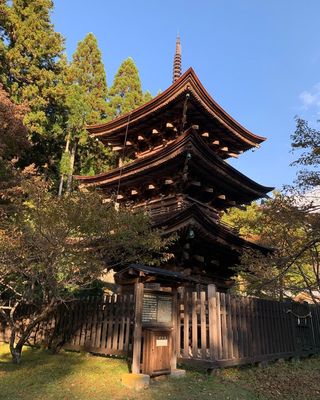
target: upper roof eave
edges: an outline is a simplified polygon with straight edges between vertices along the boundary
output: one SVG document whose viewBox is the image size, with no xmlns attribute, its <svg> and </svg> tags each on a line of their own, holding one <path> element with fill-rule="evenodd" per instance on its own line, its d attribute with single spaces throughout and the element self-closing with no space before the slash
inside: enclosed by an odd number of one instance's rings
<svg viewBox="0 0 320 400">
<path fill-rule="evenodd" d="M 204 144 L 203 140 L 194 129 L 191 128 L 176 139 L 176 141 L 153 154 L 152 153 L 142 158 L 133 161 L 120 168 L 120 167 L 111 170 L 94 176 L 75 176 L 73 177 L 86 187 L 94 187 L 103 185 L 118 182 L 121 169 L 122 182 L 133 175 L 150 173 L 151 169 L 155 168 L 166 163 L 176 157 L 188 148 L 190 151 L 197 148 L 199 152 L 205 152 L 202 157 L 205 157 L 213 163 L 213 167 L 215 166 L 221 171 L 225 171 L 226 176 L 234 177 L 233 180 L 238 182 L 250 191 L 256 192 L 256 198 L 261 198 L 274 189 L 273 187 L 267 187 L 259 184 L 249 178 L 221 159 L 209 148 Z"/>
<path fill-rule="evenodd" d="M 195 97 L 202 106 L 210 114 L 229 130 L 234 136 L 253 147 L 263 142 L 266 138 L 254 134 L 245 128 L 234 119 L 216 103 L 203 86 L 192 67 L 191 67 L 167 89 L 163 92 L 143 105 L 128 113 L 112 120 L 106 123 L 87 126 L 87 129 L 92 137 L 103 139 L 119 132 L 125 128 L 129 120 L 131 125 L 137 123 L 148 115 L 165 106 L 173 100 L 184 91 L 188 90 L 193 93 Z"/>
</svg>

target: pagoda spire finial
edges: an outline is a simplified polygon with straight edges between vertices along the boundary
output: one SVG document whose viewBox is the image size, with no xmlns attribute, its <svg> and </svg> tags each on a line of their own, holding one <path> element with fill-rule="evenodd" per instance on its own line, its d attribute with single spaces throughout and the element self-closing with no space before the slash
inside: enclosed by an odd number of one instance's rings
<svg viewBox="0 0 320 400">
<path fill-rule="evenodd" d="M 181 49 L 180 36 L 178 32 L 176 40 L 176 48 L 174 57 L 173 70 L 173 84 L 181 75 L 182 68 L 181 65 Z"/>
</svg>

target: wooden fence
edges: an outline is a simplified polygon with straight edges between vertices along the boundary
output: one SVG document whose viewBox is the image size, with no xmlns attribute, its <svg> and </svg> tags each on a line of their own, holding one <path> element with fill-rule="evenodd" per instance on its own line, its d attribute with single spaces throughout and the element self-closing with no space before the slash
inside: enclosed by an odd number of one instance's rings
<svg viewBox="0 0 320 400">
<path fill-rule="evenodd" d="M 320 307 L 312 305 L 290 302 L 281 302 L 245 297 L 232 296 L 228 294 L 216 292 L 214 286 L 209 285 L 207 291 L 193 292 L 186 291 L 180 296 L 179 303 L 180 314 L 178 323 L 181 327 L 178 331 L 177 346 L 180 350 L 180 360 L 186 363 L 192 361 L 207 367 L 226 366 L 238 365 L 276 359 L 313 354 L 320 351 Z"/>
<path fill-rule="evenodd" d="M 178 305 L 177 338 L 176 336 L 178 358 L 185 363 L 196 363 L 206 368 L 213 368 L 219 366 L 229 366 L 313 354 L 320 351 L 320 307 L 303 303 L 271 301 L 247 297 L 239 297 L 217 292 L 214 285 L 209 285 L 206 291 L 183 291 L 179 294 Z M 38 325 L 29 340 L 30 344 L 38 344 L 44 341 L 52 340 L 62 345 L 67 349 L 82 350 L 105 355 L 131 356 L 132 350 L 134 319 L 134 305 L 133 294 L 108 296 L 101 298 L 87 298 L 70 305 L 62 307 L 50 320 Z M 0 320 L 0 341 L 9 342 L 9 329 Z"/>
<path fill-rule="evenodd" d="M 109 355 L 127 356 L 132 350 L 133 323 L 134 317 L 134 308 L 133 295 L 111 295 L 113 296 L 95 297 L 88 297 L 70 305 L 63 306 L 47 321 L 38 325 L 34 330 L 29 340 L 29 344 L 34 345 L 43 342 L 53 341 L 56 344 L 70 350 L 82 350 L 98 354 Z M 3 323 L 2 328 L 0 324 L 0 341 L 8 342 L 10 331 Z"/>
</svg>

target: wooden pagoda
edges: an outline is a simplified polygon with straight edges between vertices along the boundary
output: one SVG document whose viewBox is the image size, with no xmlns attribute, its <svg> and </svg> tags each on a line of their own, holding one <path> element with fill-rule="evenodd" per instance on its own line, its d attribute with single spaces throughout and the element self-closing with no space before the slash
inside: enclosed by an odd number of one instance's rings
<svg viewBox="0 0 320 400">
<path fill-rule="evenodd" d="M 155 228 L 161 228 L 164 235 L 177 233 L 179 237 L 172 250 L 174 257 L 162 267 L 182 272 L 201 283 L 215 283 L 220 289 L 227 288 L 232 282 L 229 278 L 234 274 L 232 267 L 237 263 L 244 248 L 263 249 L 239 236 L 236 232 L 221 222 L 220 218 L 221 212 L 231 207 L 242 205 L 266 196 L 273 188 L 260 185 L 247 177 L 228 164 L 226 160 L 231 157 L 237 157 L 248 150 L 257 147 L 265 138 L 255 135 L 240 125 L 217 104 L 206 91 L 191 67 L 181 76 L 181 61 L 180 42 L 177 42 L 172 85 L 165 91 L 142 106 L 107 123 L 88 127 L 89 133 L 118 154 L 119 167 L 96 176 L 77 176 L 80 186 L 87 188 L 98 188 L 103 191 L 106 200 L 124 204 L 131 204 L 135 210 L 142 207 L 150 213 L 152 223 Z M 131 162 L 123 162 L 129 158 Z"/>
</svg>

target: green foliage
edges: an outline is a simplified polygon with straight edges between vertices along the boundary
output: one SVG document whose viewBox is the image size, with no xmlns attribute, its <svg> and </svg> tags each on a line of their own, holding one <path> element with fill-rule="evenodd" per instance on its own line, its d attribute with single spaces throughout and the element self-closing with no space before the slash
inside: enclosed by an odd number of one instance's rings
<svg viewBox="0 0 320 400">
<path fill-rule="evenodd" d="M 125 114 L 143 104 L 144 102 L 140 79 L 138 70 L 132 58 L 127 58 L 121 65 L 115 76 L 113 84 L 109 92 L 109 116 L 112 118 Z"/>
<path fill-rule="evenodd" d="M 69 80 L 73 83 L 81 87 L 84 92 L 85 101 L 87 105 L 88 109 L 86 116 L 86 123 L 89 125 L 99 123 L 107 117 L 107 105 L 106 101 L 107 95 L 107 87 L 105 70 L 103 65 L 101 51 L 99 50 L 97 41 L 95 37 L 91 32 L 84 39 L 83 41 L 79 42 L 76 51 L 73 56 L 73 60 L 69 70 Z"/>
<path fill-rule="evenodd" d="M 64 152 L 61 158 L 60 164 L 59 166 L 59 170 L 60 174 L 66 174 L 70 173 L 70 153 L 68 152 Z"/>
<path fill-rule="evenodd" d="M 320 184 L 319 166 L 320 158 L 320 131 L 310 127 L 308 123 L 302 119 L 296 118 L 296 131 L 291 135 L 293 151 L 299 155 L 293 165 L 302 167 L 299 172 L 295 187 L 288 188 L 286 193 L 275 193 L 274 198 L 270 199 L 260 206 L 253 204 L 244 211 L 234 210 L 224 217 L 225 221 L 231 223 L 240 229 L 240 233 L 247 238 L 274 249 L 273 251 L 266 254 L 250 251 L 244 252 L 238 270 L 238 289 L 247 293 L 276 298 L 290 297 L 301 291 L 306 291 L 315 303 L 318 302 L 313 293 L 320 290 L 320 269 L 319 265 L 320 237 L 320 226 L 317 205 L 308 202 L 306 197 L 300 194 Z"/>
<path fill-rule="evenodd" d="M 241 264 L 237 270 L 239 274 L 238 289 L 247 293 L 265 297 L 278 298 L 289 297 L 303 290 L 307 290 L 312 295 L 312 290 L 319 290 L 320 274 L 318 263 L 318 253 L 320 249 L 320 222 L 317 214 L 311 213 L 307 205 L 299 207 L 297 197 L 290 193 L 286 194 L 275 193 L 273 199 L 269 199 L 262 205 L 253 204 L 248 207 L 248 212 L 236 210 L 230 213 L 224 220 L 235 225 L 246 238 L 274 250 L 267 253 L 255 252 L 251 250 L 244 252 L 241 260 Z"/>
<path fill-rule="evenodd" d="M 64 67 L 64 61 L 61 57 L 64 45 L 62 36 L 55 31 L 50 19 L 53 3 L 49 0 L 35 0 L 31 1 L 19 0 L 8 1 L 2 1 L 1 8 L 1 33 L 0 57 L 1 61 L 0 80 L 14 102 L 20 104 L 25 103 L 28 107 L 28 111 L 25 115 L 24 122 L 28 130 L 29 136 L 33 144 L 32 151 L 22 158 L 20 164 L 27 165 L 34 162 L 42 169 L 49 169 L 51 173 L 55 172 L 61 152 L 63 125 L 64 120 L 62 87 L 59 85 L 60 75 Z"/>
<path fill-rule="evenodd" d="M 308 122 L 300 118 L 296 118 L 296 130 L 291 136 L 292 144 L 291 144 L 293 152 L 298 152 L 298 158 L 291 165 L 303 167 L 298 173 L 297 184 L 301 189 L 308 189 L 320 185 L 320 175 L 318 170 L 320 162 L 320 131 L 309 126 Z"/>
<path fill-rule="evenodd" d="M 9 316 L 0 308 L 0 318 L 7 320 L 12 329 L 12 355 L 21 354 L 21 349 L 36 324 L 44 319 L 62 303 L 74 300 L 76 294 L 84 288 L 88 289 L 106 270 L 120 268 L 132 262 L 159 263 L 166 247 L 171 243 L 171 239 L 162 239 L 159 233 L 151 229 L 147 215 L 142 213 L 133 213 L 129 210 L 123 209 L 117 212 L 112 204 L 103 204 L 100 195 L 91 192 L 87 193 L 76 192 L 60 199 L 51 193 L 49 185 L 39 178 L 35 177 L 22 183 L 23 196 L 15 198 L 15 213 L 0 220 L 0 302 L 10 299 L 15 308 Z M 32 304 L 34 310 L 27 322 L 19 311 L 27 304 Z M 18 338 L 16 335 L 23 326 L 23 332 Z"/>
<path fill-rule="evenodd" d="M 114 156 L 109 149 L 104 147 L 101 143 L 90 138 L 85 128 L 86 125 L 100 123 L 104 121 L 107 115 L 107 101 L 106 103 L 107 91 L 106 76 L 96 38 L 91 32 L 79 44 L 73 56 L 73 60 L 68 69 L 66 75 L 66 86 L 69 87 L 66 105 L 69 111 L 67 129 L 67 136 L 73 143 L 77 141 L 77 147 L 76 168 L 77 172 L 86 175 L 93 175 L 108 170 L 114 162 Z M 73 167 L 69 166 L 69 173 L 73 173 Z"/>
<path fill-rule="evenodd" d="M 146 91 L 143 96 L 143 103 L 147 103 L 148 101 L 152 100 L 153 97 L 150 91 Z"/>
<path fill-rule="evenodd" d="M 261 216 L 262 218 L 262 210 L 261 206 L 257 203 L 253 202 L 244 209 L 240 209 L 235 207 L 229 210 L 222 215 L 222 221 L 235 227 L 239 229 L 239 234 L 246 237 L 257 236 L 261 235 L 262 231 Z"/>
<path fill-rule="evenodd" d="M 67 119 L 66 128 L 67 132 L 71 139 L 77 138 L 80 143 L 86 143 L 87 137 L 87 132 L 85 128 L 85 125 L 87 114 L 91 111 L 87 101 L 84 88 L 76 84 L 71 85 L 66 87 L 66 99 Z"/>
<path fill-rule="evenodd" d="M 69 140 L 73 150 L 77 147 L 76 166 L 77 173 L 96 174 L 115 166 L 115 159 L 110 150 L 90 139 L 84 125 L 96 124 L 112 118 L 121 113 L 126 113 L 152 98 L 148 91 L 143 96 L 138 72 L 132 59 L 126 60 L 121 66 L 117 74 L 107 103 L 108 95 L 105 70 L 95 36 L 91 32 L 79 43 L 70 66 L 63 55 L 64 41 L 61 35 L 55 31 L 50 19 L 53 4 L 52 0 L 36 0 L 32 1 L 18 0 L 8 1 L 0 0 L 0 81 L 8 92 L 15 103 L 27 105 L 28 109 L 24 116 L 24 123 L 27 128 L 29 137 L 32 143 L 32 151 L 20 155 L 19 166 L 24 167 L 34 162 L 40 172 L 56 179 L 59 172 L 64 171 L 74 172 L 74 163 L 71 156 L 70 166 L 66 169 L 66 155 L 61 158 L 65 140 Z"/>
<path fill-rule="evenodd" d="M 53 123 L 50 119 L 50 112 L 54 106 L 54 92 L 61 69 L 59 62 L 63 49 L 63 38 L 59 33 L 55 32 L 49 16 L 53 6 L 51 0 L 37 0 L 31 1 L 13 0 L 12 5 L 4 7 L 4 28 L 8 41 L 4 52 L 5 70 L 6 74 L 1 76 L 1 80 L 13 99 L 18 103 L 26 102 L 30 108 L 25 120 L 30 132 L 43 135 L 47 133 L 47 128 Z"/>
<path fill-rule="evenodd" d="M 116 153 L 111 150 L 111 148 L 104 145 L 99 141 L 95 139 L 88 136 L 87 139 L 86 145 L 81 146 L 79 159 L 77 165 L 77 171 L 82 175 L 87 175 L 91 176 L 101 172 L 105 172 L 114 167 L 115 167 L 117 157 Z"/>
</svg>

